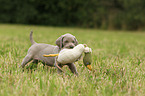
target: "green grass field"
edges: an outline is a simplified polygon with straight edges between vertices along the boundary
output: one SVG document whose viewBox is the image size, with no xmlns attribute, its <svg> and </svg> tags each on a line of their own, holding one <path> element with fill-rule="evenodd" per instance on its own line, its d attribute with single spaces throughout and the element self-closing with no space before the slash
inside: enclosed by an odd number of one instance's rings
<svg viewBox="0 0 145 96">
<path fill-rule="evenodd" d="M 141 32 L 114 31 L 101 30 L 77 28 L 53 27 L 42 26 L 16 25 L 0 24 L 0 85 L 0 96 L 61 96 L 120 96 L 124 95 L 127 96 L 145 96 L 145 33 Z M 55 45 L 55 40 L 60 36 L 66 33 L 70 33 L 74 35 L 78 39 L 79 43 L 84 43 L 93 49 L 92 59 L 93 61 L 92 63 L 93 71 L 91 72 L 84 66 L 82 60 L 75 63 L 79 74 L 79 77 L 74 76 L 67 67 L 62 68 L 67 72 L 62 75 L 58 75 L 56 68 L 50 68 L 44 67 L 40 62 L 36 70 L 28 71 L 26 68 L 24 72 L 18 67 L 21 63 L 26 54 L 28 49 L 31 45 L 29 38 L 29 34 L 32 29 L 34 32 L 33 37 L 36 42 L 43 43 L 47 43 Z"/>
</svg>

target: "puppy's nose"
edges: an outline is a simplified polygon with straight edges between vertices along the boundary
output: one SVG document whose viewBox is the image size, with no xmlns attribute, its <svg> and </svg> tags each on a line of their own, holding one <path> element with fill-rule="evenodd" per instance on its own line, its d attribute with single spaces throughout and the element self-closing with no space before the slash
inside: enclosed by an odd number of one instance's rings
<svg viewBox="0 0 145 96">
<path fill-rule="evenodd" d="M 75 47 L 74 46 L 70 46 L 71 49 Z"/>
</svg>

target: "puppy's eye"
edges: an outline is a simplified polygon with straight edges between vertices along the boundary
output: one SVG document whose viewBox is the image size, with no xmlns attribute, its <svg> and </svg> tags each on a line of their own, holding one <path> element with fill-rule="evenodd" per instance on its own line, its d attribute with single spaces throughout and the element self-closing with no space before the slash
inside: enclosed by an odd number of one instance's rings
<svg viewBox="0 0 145 96">
<path fill-rule="evenodd" d="M 75 43 L 75 41 L 72 41 L 72 43 Z"/>
<path fill-rule="evenodd" d="M 65 41 L 65 43 L 68 43 L 68 41 Z"/>
</svg>

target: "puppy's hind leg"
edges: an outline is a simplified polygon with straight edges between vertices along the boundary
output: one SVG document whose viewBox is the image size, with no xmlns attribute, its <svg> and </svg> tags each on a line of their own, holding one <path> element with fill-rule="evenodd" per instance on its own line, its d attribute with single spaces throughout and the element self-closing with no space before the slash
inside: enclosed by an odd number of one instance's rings
<svg viewBox="0 0 145 96">
<path fill-rule="evenodd" d="M 32 55 L 27 54 L 23 60 L 20 66 L 19 65 L 19 69 L 20 67 L 24 68 L 25 65 L 32 60 Z"/>
<path fill-rule="evenodd" d="M 31 61 L 33 62 L 29 64 L 28 68 L 30 69 L 34 69 L 35 70 L 36 69 L 38 64 L 38 60 L 33 59 L 35 60 Z"/>
</svg>

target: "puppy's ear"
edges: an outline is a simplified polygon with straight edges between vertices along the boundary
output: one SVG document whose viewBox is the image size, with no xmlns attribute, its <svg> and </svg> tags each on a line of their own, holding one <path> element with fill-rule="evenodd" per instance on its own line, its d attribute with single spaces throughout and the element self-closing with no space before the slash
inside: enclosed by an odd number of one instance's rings
<svg viewBox="0 0 145 96">
<path fill-rule="evenodd" d="M 63 35 L 59 37 L 56 41 L 56 45 L 60 48 L 64 47 L 63 46 L 63 40 L 64 36 Z"/>
<path fill-rule="evenodd" d="M 78 42 L 76 38 L 75 39 L 75 46 L 78 45 Z"/>
</svg>

